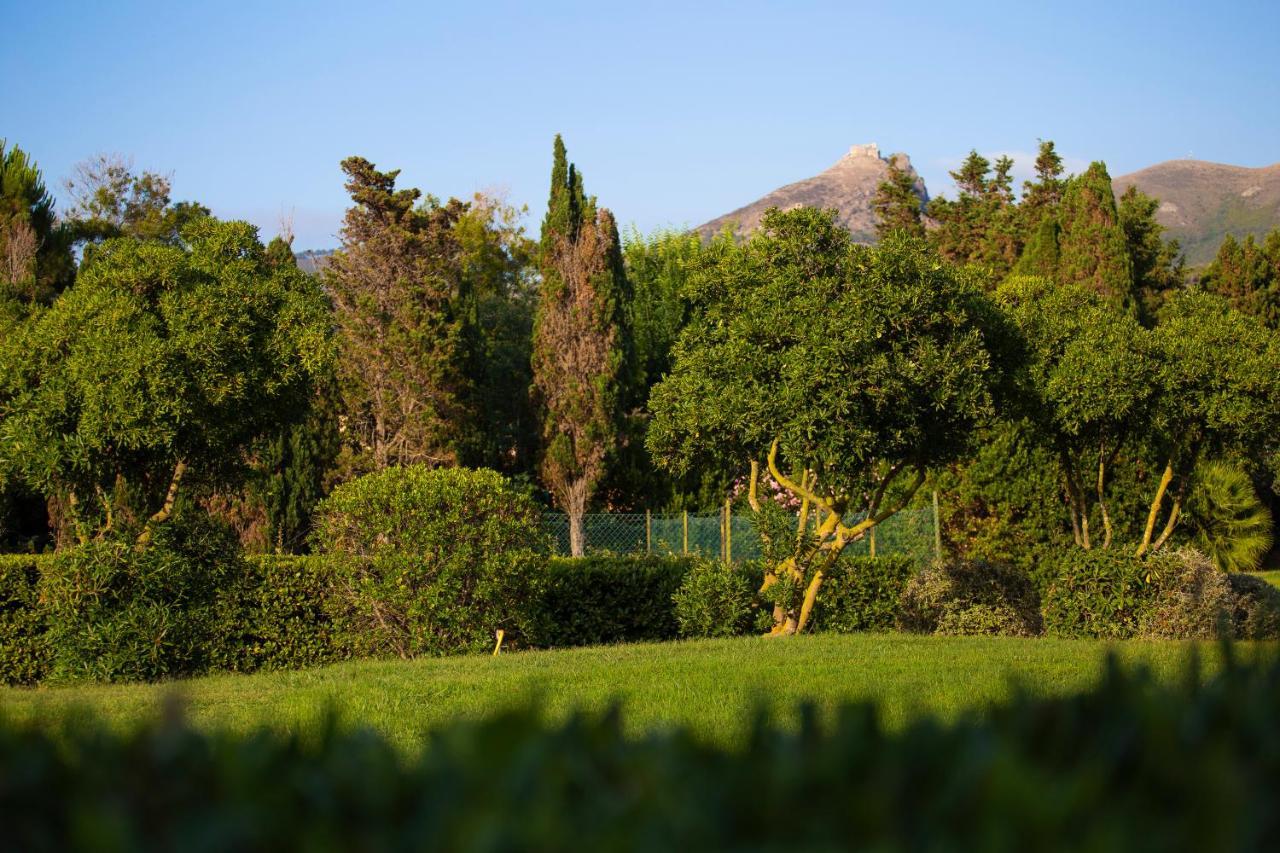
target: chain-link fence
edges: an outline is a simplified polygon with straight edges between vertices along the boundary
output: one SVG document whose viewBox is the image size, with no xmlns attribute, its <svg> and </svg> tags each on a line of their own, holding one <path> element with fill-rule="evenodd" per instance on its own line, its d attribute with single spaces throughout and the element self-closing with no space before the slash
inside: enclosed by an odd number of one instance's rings
<svg viewBox="0 0 1280 853">
<path fill-rule="evenodd" d="M 732 513 L 726 530 L 724 513 L 711 515 L 630 513 L 586 514 L 583 524 L 586 553 L 680 555 L 684 554 L 741 561 L 760 558 L 760 541 L 750 515 Z M 846 547 L 850 554 L 907 555 L 924 562 L 935 557 L 936 517 L 932 508 L 900 511 L 874 528 L 873 534 Z M 543 517 L 543 529 L 552 539 L 555 554 L 570 554 L 569 517 L 560 513 L 546 513 Z"/>
</svg>

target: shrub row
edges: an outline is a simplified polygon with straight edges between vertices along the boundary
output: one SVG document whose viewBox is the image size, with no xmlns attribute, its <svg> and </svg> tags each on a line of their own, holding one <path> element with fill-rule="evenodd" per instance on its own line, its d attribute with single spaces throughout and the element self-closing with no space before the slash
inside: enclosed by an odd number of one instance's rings
<svg viewBox="0 0 1280 853">
<path fill-rule="evenodd" d="M 394 655 L 396 650 L 371 642 L 367 613 L 353 612 L 348 585 L 351 574 L 335 556 L 242 558 L 220 546 L 198 563 L 169 553 L 171 543 L 161 537 L 148 559 L 138 560 L 122 546 L 95 545 L 50 557 L 7 557 L 0 561 L 0 668 L 4 684 L 31 684 L 43 680 L 151 680 L 216 670 L 241 672 L 311 666 L 354 657 Z M 552 558 L 539 564 L 513 646 L 547 648 L 674 639 L 681 636 L 730 636 L 762 630 L 768 617 L 754 597 L 762 576 L 758 566 L 726 567 L 716 562 L 686 558 L 595 556 L 578 559 Z M 841 561 L 829 574 L 815 622 L 817 631 L 883 630 L 893 628 L 898 598 L 915 568 L 908 559 L 853 557 Z M 468 613 L 470 631 L 488 648 L 496 622 Z M 474 650 L 474 644 L 459 643 L 434 653 Z M 46 605 L 36 604 L 42 589 Z"/>
<path fill-rule="evenodd" d="M 996 634 L 1030 636 L 1044 632 L 1057 636 L 1108 639 L 1134 638 L 1259 640 L 1280 637 L 1280 591 L 1254 576 L 1222 573 L 1203 555 L 1193 550 L 1163 551 L 1139 559 L 1123 549 L 1077 550 L 1063 553 L 1034 576 L 1012 568 L 980 562 L 949 563 L 925 569 L 912 579 L 902 598 L 898 625 L 905 630 L 941 634 Z"/>
<path fill-rule="evenodd" d="M 69 849 L 154 850 L 797 850 L 1263 850 L 1280 848 L 1280 731 L 1273 714 L 1280 705 L 1280 666 L 1255 662 L 1230 665 L 1204 687 L 1195 673 L 1173 686 L 1112 666 L 1096 688 L 1074 697 L 1043 699 L 1020 695 L 986 714 L 950 722 L 927 719 L 887 731 L 870 704 L 837 709 L 829 726 L 802 711 L 798 731 L 762 721 L 740 747 L 721 749 L 680 730 L 628 739 L 618 715 L 581 716 L 550 728 L 532 710 L 437 731 L 408 761 L 380 736 L 329 728 L 317 738 L 274 733 L 205 735 L 172 721 L 117 734 L 74 723 L 0 724 L 0 801 L 6 847 L 35 852 Z"/>
</svg>

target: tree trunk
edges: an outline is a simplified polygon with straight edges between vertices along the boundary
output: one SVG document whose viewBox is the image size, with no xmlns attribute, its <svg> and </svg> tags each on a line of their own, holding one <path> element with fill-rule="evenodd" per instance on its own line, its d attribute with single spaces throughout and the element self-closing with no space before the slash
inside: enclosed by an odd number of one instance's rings
<svg viewBox="0 0 1280 853">
<path fill-rule="evenodd" d="M 1136 552 L 1136 556 L 1142 557 L 1147 551 L 1150 545 L 1160 508 L 1169 485 L 1173 477 L 1173 461 L 1171 458 L 1167 463 L 1160 480 L 1155 497 L 1151 503 L 1142 541 Z"/>
<path fill-rule="evenodd" d="M 155 526 L 166 522 L 171 516 L 175 506 L 179 488 L 187 467 L 184 460 L 179 460 L 176 465 L 162 506 L 156 513 L 152 515 L 144 527 L 136 542 L 137 547 L 142 548 L 151 542 Z"/>
<path fill-rule="evenodd" d="M 585 483 L 581 481 L 571 484 L 569 498 L 566 502 L 565 509 L 568 517 L 570 548 L 571 557 L 583 557 L 585 552 L 585 544 L 584 519 L 586 507 L 586 494 Z"/>
</svg>

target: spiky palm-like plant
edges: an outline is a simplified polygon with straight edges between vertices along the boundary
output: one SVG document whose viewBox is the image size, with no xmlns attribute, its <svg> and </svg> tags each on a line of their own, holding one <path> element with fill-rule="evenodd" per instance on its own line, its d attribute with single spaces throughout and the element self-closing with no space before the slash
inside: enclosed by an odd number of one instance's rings
<svg viewBox="0 0 1280 853">
<path fill-rule="evenodd" d="M 1238 465 L 1224 461 L 1208 461 L 1198 467 L 1196 484 L 1189 502 L 1189 525 L 1193 545 L 1207 555 L 1220 570 L 1231 572 L 1255 570 L 1272 544 L 1272 520 L 1269 510 L 1258 498 L 1250 478 Z"/>
</svg>

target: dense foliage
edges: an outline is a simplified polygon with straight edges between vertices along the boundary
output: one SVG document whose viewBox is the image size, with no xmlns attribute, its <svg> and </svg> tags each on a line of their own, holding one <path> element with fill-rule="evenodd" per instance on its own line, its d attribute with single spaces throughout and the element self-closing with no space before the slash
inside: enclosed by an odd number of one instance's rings
<svg viewBox="0 0 1280 853">
<path fill-rule="evenodd" d="M 349 634 L 357 653 L 406 657 L 482 649 L 492 644 L 499 629 L 519 640 L 533 634 L 531 607 L 539 592 L 538 566 L 549 548 L 538 530 L 538 512 L 532 501 L 494 471 L 411 467 L 377 471 L 338 486 L 317 510 L 316 545 L 319 552 L 332 558 L 336 587 L 355 629 Z"/>
<path fill-rule="evenodd" d="M 39 581 L 38 591 L 48 623 L 49 679 L 63 681 L 112 681 L 153 680 L 202 674 L 217 662 L 215 651 L 225 640 L 219 626 L 226 607 L 225 594 L 244 573 L 239 546 L 230 530 L 198 513 L 184 513 L 159 528 L 153 540 L 141 550 L 129 540 L 114 536 L 55 554 Z"/>
</svg>

